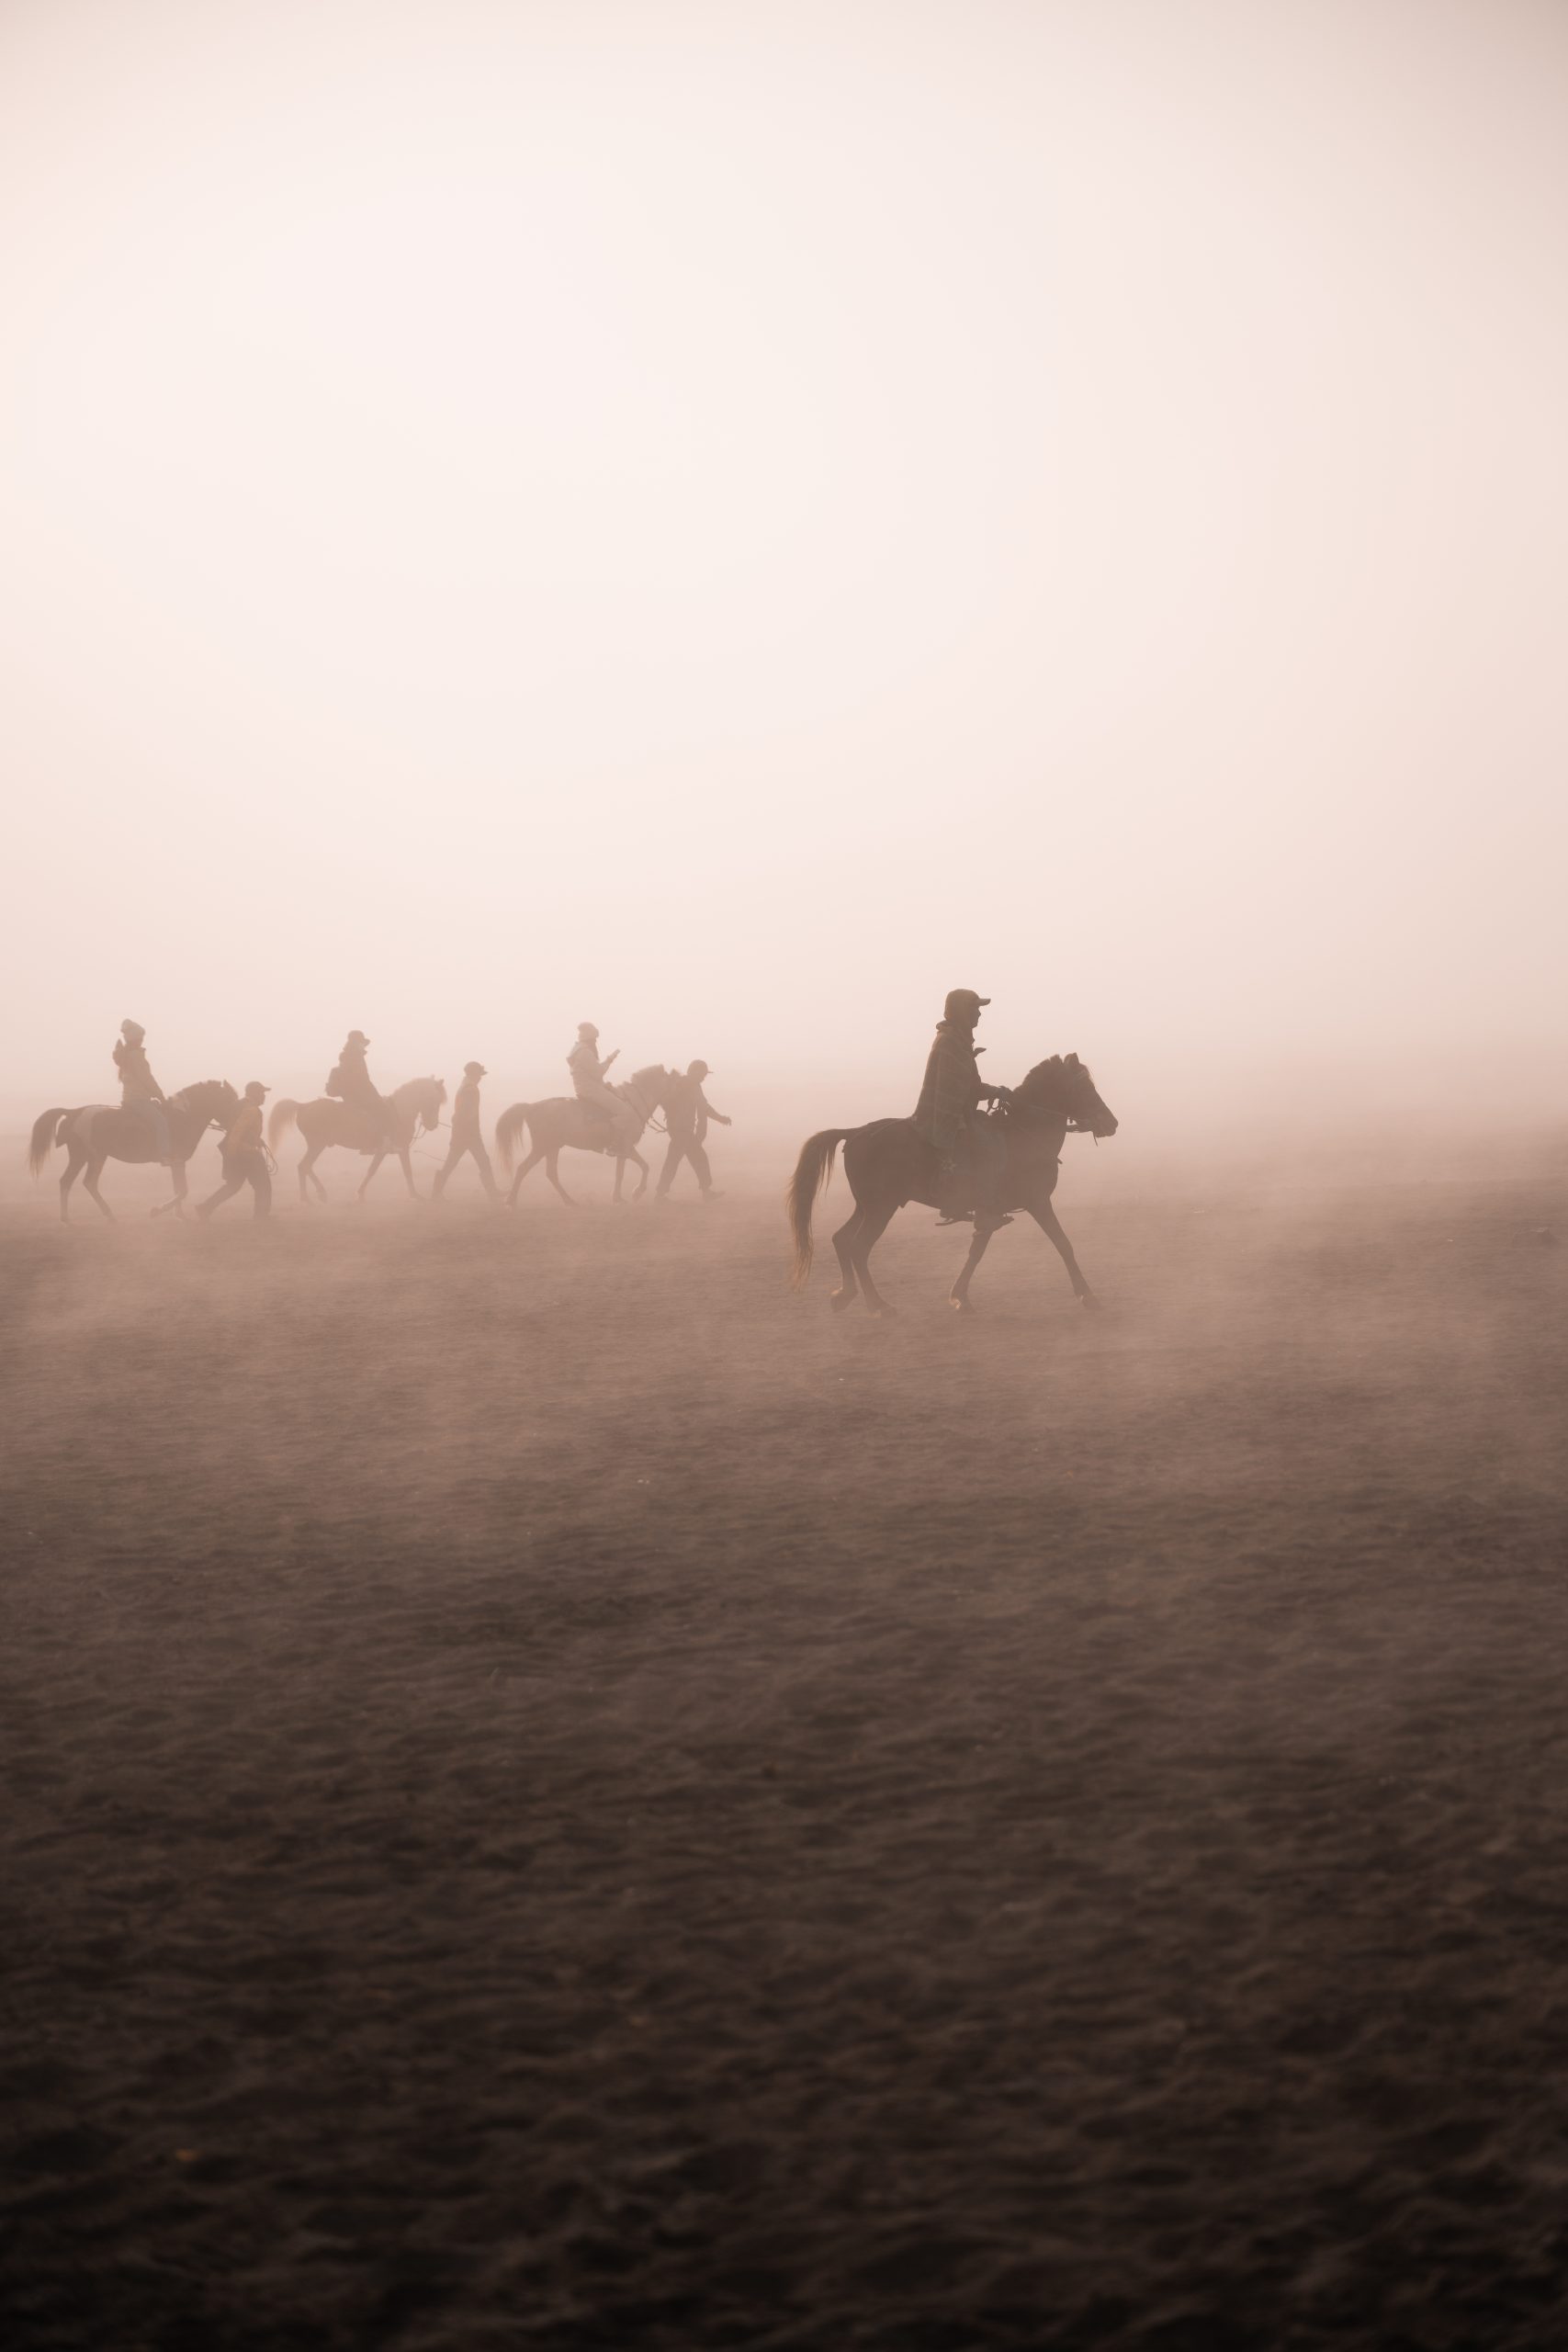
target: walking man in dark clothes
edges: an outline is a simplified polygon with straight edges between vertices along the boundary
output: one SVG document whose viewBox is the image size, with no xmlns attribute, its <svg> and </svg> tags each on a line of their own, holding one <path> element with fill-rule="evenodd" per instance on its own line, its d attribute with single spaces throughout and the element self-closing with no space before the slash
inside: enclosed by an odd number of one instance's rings
<svg viewBox="0 0 1568 2352">
<path fill-rule="evenodd" d="M 704 1081 L 710 1073 L 708 1065 L 700 1059 L 691 1062 L 684 1076 L 674 1079 L 665 1093 L 665 1114 L 669 1145 L 656 1190 L 656 1199 L 667 1198 L 682 1158 L 692 1164 L 704 1200 L 723 1197 L 714 1186 L 705 1143 L 709 1121 L 727 1126 L 732 1124 L 728 1117 L 713 1107 L 705 1097 Z"/>
<path fill-rule="evenodd" d="M 224 1182 L 218 1191 L 197 1207 L 197 1218 L 204 1220 L 249 1184 L 254 1196 L 253 1213 L 257 1218 L 269 1215 L 271 1204 L 270 1159 L 263 1140 L 263 1103 L 269 1090 L 256 1080 L 247 1083 L 240 1107 L 219 1146 Z"/>
<path fill-rule="evenodd" d="M 473 1159 L 491 1204 L 500 1206 L 501 1200 L 482 1134 L 480 1115 L 480 1080 L 489 1073 L 481 1063 L 472 1060 L 465 1065 L 463 1081 L 457 1091 L 453 1108 L 450 1146 L 447 1159 L 434 1179 L 432 1200 L 439 1201 L 446 1182 L 466 1155 Z"/>
</svg>

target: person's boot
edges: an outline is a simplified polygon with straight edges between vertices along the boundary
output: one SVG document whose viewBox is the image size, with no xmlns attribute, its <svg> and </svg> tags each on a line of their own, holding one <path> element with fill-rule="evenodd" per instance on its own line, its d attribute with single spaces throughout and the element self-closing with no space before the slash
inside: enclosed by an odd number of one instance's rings
<svg viewBox="0 0 1568 2352">
<path fill-rule="evenodd" d="M 939 1214 L 936 1221 L 939 1227 L 967 1221 L 974 1212 L 959 1205 L 958 1173 L 955 1163 L 952 1159 L 945 1159 L 939 1163 Z"/>
</svg>

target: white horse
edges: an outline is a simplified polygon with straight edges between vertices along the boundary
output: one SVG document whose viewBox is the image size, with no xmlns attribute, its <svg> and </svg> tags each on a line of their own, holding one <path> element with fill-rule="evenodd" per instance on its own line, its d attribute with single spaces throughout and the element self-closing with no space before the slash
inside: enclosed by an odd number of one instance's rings
<svg viewBox="0 0 1568 2352">
<path fill-rule="evenodd" d="M 563 1201 L 572 1202 L 558 1176 L 558 1153 L 564 1148 L 616 1153 L 614 1201 L 622 1201 L 624 1171 L 628 1158 L 641 1171 L 634 1199 L 641 1197 L 649 1182 L 649 1166 L 635 1147 L 654 1110 L 665 1107 L 666 1090 L 676 1074 L 657 1064 L 640 1069 L 610 1090 L 636 1114 L 637 1135 L 624 1151 L 617 1150 L 609 1115 L 592 1103 L 570 1096 L 513 1104 L 502 1113 L 496 1127 L 496 1141 L 505 1172 L 511 1173 L 519 1139 L 526 1127 L 532 1146 L 513 1182 L 507 1205 L 513 1205 L 524 1179 L 543 1159 L 548 1181 Z"/>
<path fill-rule="evenodd" d="M 322 1200 L 328 1196 L 315 1170 L 315 1162 L 324 1149 L 335 1145 L 374 1157 L 356 1195 L 361 1200 L 384 1159 L 394 1152 L 401 1165 L 410 1197 L 418 1198 L 409 1153 L 416 1133 L 434 1131 L 446 1093 L 445 1082 L 432 1076 L 405 1082 L 386 1098 L 392 1114 L 391 1136 L 361 1106 L 327 1095 L 304 1103 L 283 1098 L 273 1107 L 268 1123 L 268 1139 L 273 1148 L 296 1125 L 308 1146 L 298 1170 L 301 1200 L 309 1203 L 310 1183 Z"/>
</svg>

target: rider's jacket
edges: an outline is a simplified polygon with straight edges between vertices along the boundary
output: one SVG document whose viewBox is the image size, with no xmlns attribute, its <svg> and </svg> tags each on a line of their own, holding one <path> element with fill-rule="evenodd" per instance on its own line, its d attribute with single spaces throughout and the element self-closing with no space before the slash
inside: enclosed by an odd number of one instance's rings
<svg viewBox="0 0 1568 2352">
<path fill-rule="evenodd" d="M 959 1136 L 974 1114 L 986 1086 L 979 1073 L 972 1032 L 943 1020 L 938 1023 L 913 1118 L 919 1132 L 945 1156 L 951 1156 Z"/>
<path fill-rule="evenodd" d="M 347 1102 L 379 1107 L 382 1100 L 369 1077 L 364 1047 L 345 1045 L 326 1083 L 327 1093 Z"/>
<path fill-rule="evenodd" d="M 480 1141 L 481 1137 L 480 1116 L 480 1091 L 479 1080 L 466 1080 L 458 1088 L 454 1099 L 451 1129 L 454 1143 Z"/>
<path fill-rule="evenodd" d="M 673 1138 L 704 1142 L 710 1119 L 717 1114 L 706 1099 L 702 1081 L 682 1074 L 671 1080 L 665 1091 L 665 1119 L 667 1133 Z"/>
<path fill-rule="evenodd" d="M 224 1135 L 219 1149 L 221 1157 L 259 1149 L 263 1140 L 263 1109 L 258 1102 L 246 1102 L 242 1105 Z"/>
<path fill-rule="evenodd" d="M 144 1046 L 121 1039 L 114 1046 L 114 1058 L 119 1072 L 122 1089 L 122 1106 L 147 1102 L 162 1103 L 164 1099 L 163 1091 L 152 1072 Z"/>
<path fill-rule="evenodd" d="M 607 1091 L 604 1079 L 604 1065 L 601 1063 L 594 1045 L 589 1040 L 580 1040 L 569 1053 L 567 1059 L 576 1094 L 581 1099 L 602 1100 Z"/>
</svg>

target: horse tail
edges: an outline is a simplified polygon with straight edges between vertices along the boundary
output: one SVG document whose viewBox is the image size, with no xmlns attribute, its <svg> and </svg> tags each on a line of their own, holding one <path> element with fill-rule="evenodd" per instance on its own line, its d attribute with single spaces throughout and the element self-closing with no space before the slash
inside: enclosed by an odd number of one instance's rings
<svg viewBox="0 0 1568 2352">
<path fill-rule="evenodd" d="M 295 1127 L 299 1103 L 291 1098 L 282 1098 L 274 1105 L 269 1116 L 267 1136 L 269 1147 L 274 1148 Z"/>
<path fill-rule="evenodd" d="M 519 1102 L 510 1106 L 502 1113 L 496 1125 L 495 1139 L 504 1172 L 508 1175 L 512 1173 L 519 1140 L 527 1125 L 535 1106 L 531 1103 Z"/>
<path fill-rule="evenodd" d="M 35 1177 L 39 1174 L 57 1143 L 66 1141 L 60 1130 L 62 1123 L 69 1114 L 65 1109 L 57 1106 L 43 1113 L 33 1125 L 28 1155 L 28 1172 Z"/>
<path fill-rule="evenodd" d="M 810 1272 L 813 1257 L 811 1226 L 814 1203 L 829 1180 L 836 1149 L 853 1130 L 822 1130 L 808 1138 L 804 1145 L 786 1194 L 786 1206 L 795 1249 L 790 1283 L 795 1290 L 803 1289 Z"/>
</svg>

